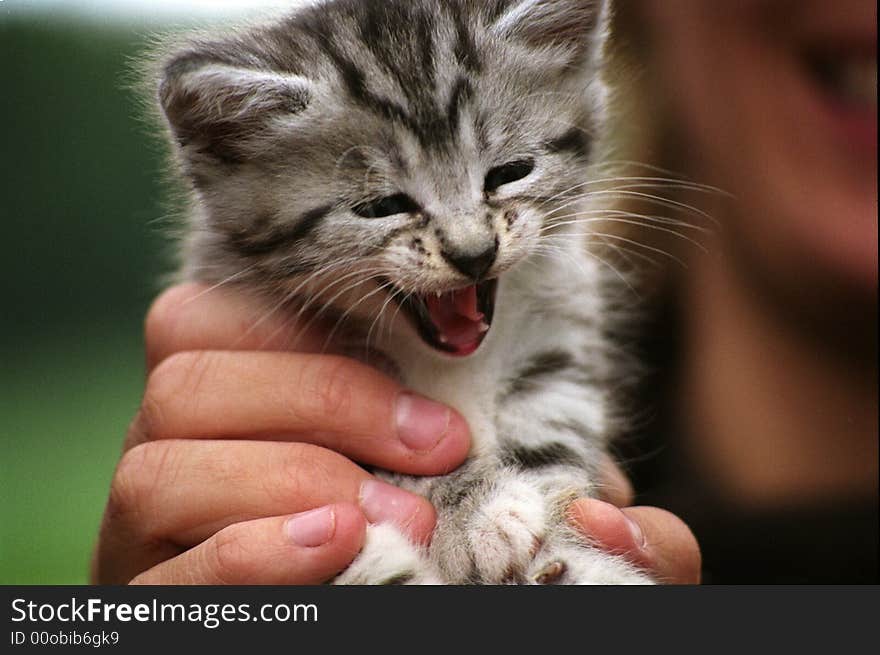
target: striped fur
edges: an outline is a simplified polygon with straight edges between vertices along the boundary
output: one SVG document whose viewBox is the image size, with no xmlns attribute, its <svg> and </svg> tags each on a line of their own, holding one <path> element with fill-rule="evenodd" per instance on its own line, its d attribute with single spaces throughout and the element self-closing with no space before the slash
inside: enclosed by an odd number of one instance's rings
<svg viewBox="0 0 880 655">
<path fill-rule="evenodd" d="M 363 552 L 338 583 L 570 583 L 647 581 L 625 561 L 590 548 L 564 523 L 564 507 L 574 496 L 596 493 L 596 467 L 611 431 L 608 381 L 612 372 L 602 337 L 605 280 L 601 268 L 583 252 L 582 228 L 552 219 L 584 208 L 582 190 L 604 121 L 606 90 L 600 72 L 607 8 L 602 0 L 328 0 L 264 25 L 193 36 L 159 56 L 156 91 L 182 178 L 190 181 L 193 199 L 182 276 L 215 284 L 229 281 L 286 307 L 306 304 L 345 321 L 347 351 L 368 361 L 378 354 L 407 386 L 460 409 L 475 435 L 470 459 L 446 477 L 419 478 L 379 473 L 395 483 L 425 495 L 436 505 L 440 520 L 430 549 L 420 551 L 387 525 L 371 529 Z M 407 294 L 441 292 L 459 287 L 488 267 L 486 274 L 499 280 L 494 321 L 480 348 L 468 357 L 452 358 L 427 345 L 397 306 Z"/>
</svg>

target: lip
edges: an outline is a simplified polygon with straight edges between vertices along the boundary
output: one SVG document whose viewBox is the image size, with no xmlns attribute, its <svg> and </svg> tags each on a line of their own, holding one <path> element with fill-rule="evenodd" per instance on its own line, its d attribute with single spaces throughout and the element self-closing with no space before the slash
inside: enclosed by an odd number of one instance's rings
<svg viewBox="0 0 880 655">
<path fill-rule="evenodd" d="M 441 353 L 455 357 L 466 357 L 476 352 L 491 329 L 492 321 L 494 317 L 498 283 L 497 279 L 491 279 L 476 284 L 477 309 L 482 315 L 482 320 L 488 327 L 471 342 L 454 345 L 444 338 L 443 334 L 431 317 L 427 300 L 428 293 L 405 293 L 393 284 L 389 283 L 394 298 L 404 298 L 397 302 L 426 345 Z M 451 293 L 461 289 L 461 288 L 445 290 L 443 293 Z"/>
</svg>

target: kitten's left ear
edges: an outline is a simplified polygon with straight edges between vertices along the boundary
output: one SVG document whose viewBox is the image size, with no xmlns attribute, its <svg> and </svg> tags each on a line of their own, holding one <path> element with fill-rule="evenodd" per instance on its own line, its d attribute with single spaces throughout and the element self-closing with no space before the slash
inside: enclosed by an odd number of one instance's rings
<svg viewBox="0 0 880 655">
<path fill-rule="evenodd" d="M 588 64 L 598 64 L 602 53 L 602 48 L 608 32 L 609 16 L 609 0 L 522 0 L 514 3 L 493 23 L 492 30 L 499 36 L 519 40 L 535 48 L 558 47 L 570 51 L 571 55 Z"/>
<path fill-rule="evenodd" d="M 194 54 L 184 51 L 171 59 L 164 67 L 158 89 L 158 100 L 178 144 L 190 154 L 194 152 L 210 155 L 219 160 L 234 161 L 240 156 L 240 149 L 275 117 L 297 115 L 306 109 L 311 102 L 313 85 L 309 80 L 297 75 L 277 72 L 257 66 L 239 65 L 228 63 L 211 54 Z"/>
</svg>

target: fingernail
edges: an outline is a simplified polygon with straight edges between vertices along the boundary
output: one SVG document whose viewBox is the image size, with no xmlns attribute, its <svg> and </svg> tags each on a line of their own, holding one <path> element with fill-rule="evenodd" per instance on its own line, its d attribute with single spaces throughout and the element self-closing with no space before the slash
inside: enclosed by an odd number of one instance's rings
<svg viewBox="0 0 880 655">
<path fill-rule="evenodd" d="M 627 516 L 625 512 L 621 512 L 625 518 L 628 527 L 635 543 L 641 550 L 646 546 L 646 540 L 643 531 L 637 522 Z"/>
<path fill-rule="evenodd" d="M 359 498 L 360 505 L 368 521 L 374 524 L 390 522 L 402 528 L 406 528 L 415 518 L 421 509 L 421 501 L 419 497 L 394 486 L 374 479 L 364 481 L 360 489 Z"/>
<path fill-rule="evenodd" d="M 303 547 L 316 547 L 325 544 L 331 540 L 335 532 L 335 513 L 331 507 L 323 507 L 295 515 L 288 519 L 284 528 L 287 535 L 296 545 Z"/>
<path fill-rule="evenodd" d="M 396 413 L 397 434 L 401 442 L 414 451 L 426 452 L 432 450 L 448 431 L 451 415 L 451 411 L 448 407 L 414 394 L 405 392 L 400 394 L 397 400 Z"/>
</svg>

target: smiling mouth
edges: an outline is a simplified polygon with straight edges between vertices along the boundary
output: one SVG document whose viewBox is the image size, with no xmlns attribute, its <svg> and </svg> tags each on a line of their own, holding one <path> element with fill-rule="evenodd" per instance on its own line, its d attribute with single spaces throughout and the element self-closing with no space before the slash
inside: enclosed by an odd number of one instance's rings
<svg viewBox="0 0 880 655">
<path fill-rule="evenodd" d="M 494 313 L 497 287 L 497 280 L 493 279 L 469 286 L 440 293 L 409 294 L 400 302 L 401 306 L 411 319 L 424 342 L 436 350 L 457 357 L 466 357 L 477 350 L 490 329 Z"/>
</svg>

